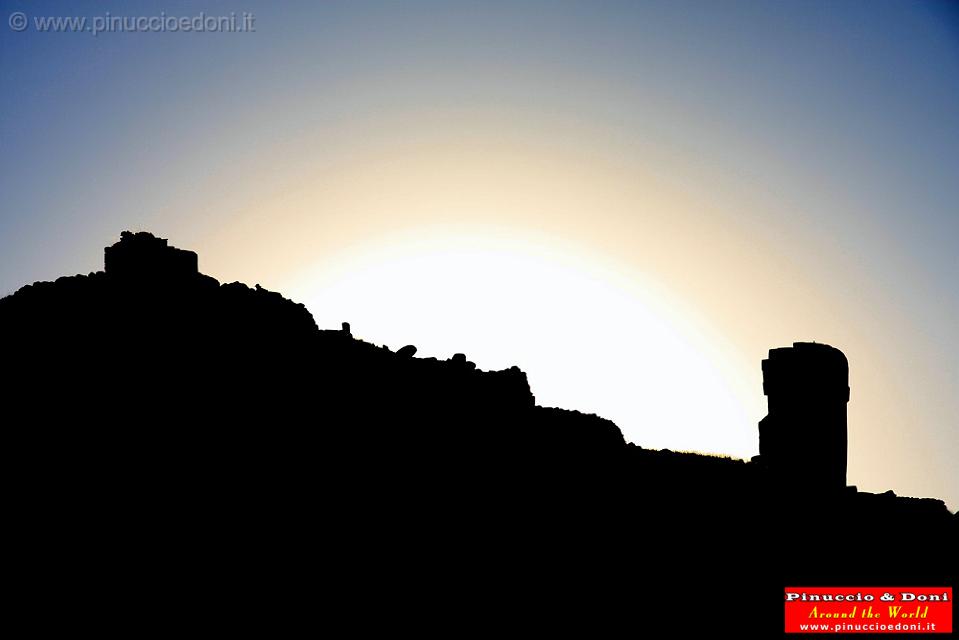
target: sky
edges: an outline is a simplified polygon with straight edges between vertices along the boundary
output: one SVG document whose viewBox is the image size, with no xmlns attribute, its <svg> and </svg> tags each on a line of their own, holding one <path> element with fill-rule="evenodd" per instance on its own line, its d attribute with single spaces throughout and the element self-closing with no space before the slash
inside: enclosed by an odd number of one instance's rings
<svg viewBox="0 0 959 640">
<path fill-rule="evenodd" d="M 942 498 L 959 509 L 959 291 L 959 9 L 955 3 L 910 1 L 656 2 L 123 2 L 77 3 L 34 0 L 1 0 L 0 10 L 0 296 L 30 282 L 101 269 L 102 250 L 126 229 L 151 231 L 199 254 L 201 270 L 225 282 L 258 283 L 306 304 L 323 329 L 350 322 L 355 336 L 394 348 L 413 343 L 421 355 L 445 358 L 461 351 L 483 368 L 522 367 L 540 404 L 598 413 L 617 422 L 628 440 L 643 446 L 753 456 L 758 450 L 757 423 L 765 414 L 760 363 L 770 349 L 801 341 L 825 342 L 842 349 L 850 361 L 849 482 L 863 490 Z M 174 31 L 170 21 L 233 15 L 238 29 Z M 76 16 L 88 21 L 73 33 L 42 25 L 45 18 Z"/>
</svg>

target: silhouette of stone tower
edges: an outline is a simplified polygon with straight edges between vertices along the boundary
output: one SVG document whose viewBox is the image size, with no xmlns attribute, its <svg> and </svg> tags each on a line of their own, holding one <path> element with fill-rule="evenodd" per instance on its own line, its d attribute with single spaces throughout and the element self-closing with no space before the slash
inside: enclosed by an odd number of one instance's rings
<svg viewBox="0 0 959 640">
<path fill-rule="evenodd" d="M 841 351 L 828 345 L 815 343 L 794 343 L 792 347 L 771 349 L 768 358 L 762 362 L 764 392 L 768 399 L 768 415 L 759 422 L 760 446 L 760 461 L 781 485 L 804 491 L 841 491 L 846 485 L 847 446 L 848 361 Z"/>
<path fill-rule="evenodd" d="M 198 258 L 195 252 L 184 250 L 169 246 L 167 239 L 155 237 L 151 233 L 122 231 L 120 242 L 105 248 L 104 262 L 106 273 L 116 277 L 143 280 L 192 278 L 198 275 Z"/>
</svg>

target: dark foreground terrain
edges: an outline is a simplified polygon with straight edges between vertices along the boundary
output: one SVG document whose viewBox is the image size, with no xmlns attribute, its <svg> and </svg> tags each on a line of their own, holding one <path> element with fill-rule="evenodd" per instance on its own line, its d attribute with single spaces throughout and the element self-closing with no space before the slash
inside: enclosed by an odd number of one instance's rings
<svg viewBox="0 0 959 640">
<path fill-rule="evenodd" d="M 106 271 L 29 285 L 0 301 L 5 452 L 14 606 L 27 611 L 38 634 L 53 625 L 89 632 L 208 632 L 389 634 L 569 634 L 592 637 L 777 637 L 782 631 L 784 585 L 954 585 L 959 524 L 941 502 L 785 483 L 766 464 L 646 449 L 625 442 L 616 425 L 596 416 L 537 406 L 522 370 L 483 372 L 459 354 L 447 361 L 414 357 L 412 347 L 394 351 L 352 338 L 348 330 L 319 330 L 305 308 L 262 288 L 220 283 L 197 272 L 195 254 L 175 249 L 148 234 L 127 234 L 106 253 Z"/>
</svg>

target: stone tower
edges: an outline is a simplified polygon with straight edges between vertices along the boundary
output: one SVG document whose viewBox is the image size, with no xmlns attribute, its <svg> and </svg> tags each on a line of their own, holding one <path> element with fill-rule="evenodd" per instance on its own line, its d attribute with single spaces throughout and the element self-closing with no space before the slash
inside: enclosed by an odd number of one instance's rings
<svg viewBox="0 0 959 640">
<path fill-rule="evenodd" d="M 119 242 L 105 249 L 104 263 L 106 273 L 117 278 L 131 278 L 139 280 L 168 280 L 197 277 L 198 273 L 198 261 L 196 252 L 184 250 L 169 246 L 168 241 L 146 232 L 135 233 L 123 231 Z"/>
<path fill-rule="evenodd" d="M 791 347 L 771 349 L 768 358 L 762 362 L 764 392 L 768 399 L 768 415 L 759 422 L 760 444 L 759 461 L 781 485 L 804 491 L 841 491 L 846 486 L 847 442 L 847 406 L 849 395 L 847 359 L 841 351 L 828 345 L 815 343 L 796 343 Z"/>
</svg>

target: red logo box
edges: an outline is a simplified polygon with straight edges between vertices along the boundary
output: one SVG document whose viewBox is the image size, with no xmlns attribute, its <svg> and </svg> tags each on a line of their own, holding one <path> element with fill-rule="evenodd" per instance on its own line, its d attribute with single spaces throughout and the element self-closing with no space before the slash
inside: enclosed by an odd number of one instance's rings
<svg viewBox="0 0 959 640">
<path fill-rule="evenodd" d="M 951 587 L 785 587 L 785 633 L 952 633 L 953 592 Z"/>
</svg>

